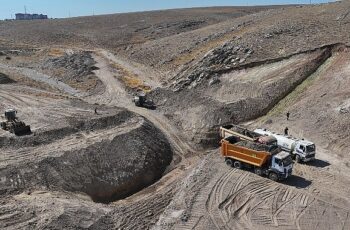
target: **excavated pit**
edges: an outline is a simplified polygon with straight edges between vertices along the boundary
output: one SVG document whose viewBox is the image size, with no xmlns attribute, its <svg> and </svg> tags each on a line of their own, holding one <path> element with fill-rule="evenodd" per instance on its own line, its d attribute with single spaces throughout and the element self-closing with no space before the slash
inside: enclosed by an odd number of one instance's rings
<svg viewBox="0 0 350 230">
<path fill-rule="evenodd" d="M 66 191 L 87 194 L 94 202 L 107 203 L 124 198 L 152 184 L 162 177 L 166 167 L 171 163 L 173 153 L 170 145 L 163 133 L 147 120 L 128 111 L 122 110 L 113 116 L 84 122 L 83 120 L 75 121 L 70 130 L 51 143 L 38 143 L 33 147 L 31 141 L 35 136 L 27 138 L 19 138 L 21 149 L 12 149 L 9 144 L 5 149 L 3 161 L 0 165 L 0 194 L 6 194 L 19 193 L 25 191 L 43 190 L 54 191 Z M 11 146 L 17 140 L 12 138 Z M 26 160 L 29 154 L 34 156 Z M 6 157 L 12 154 L 8 159 L 6 165 Z"/>
</svg>

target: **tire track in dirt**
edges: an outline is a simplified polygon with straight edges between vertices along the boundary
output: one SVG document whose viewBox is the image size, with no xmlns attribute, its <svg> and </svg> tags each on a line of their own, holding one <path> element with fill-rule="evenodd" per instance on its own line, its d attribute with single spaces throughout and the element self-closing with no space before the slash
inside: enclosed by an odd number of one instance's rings
<svg viewBox="0 0 350 230">
<path fill-rule="evenodd" d="M 249 226 L 253 226 L 252 220 L 259 221 L 265 219 L 265 215 L 261 216 L 255 213 L 257 212 L 259 206 L 255 205 L 257 201 L 261 204 L 268 202 L 268 200 L 272 199 L 275 191 L 270 189 L 272 184 L 266 178 L 261 180 L 255 180 L 251 181 L 245 186 L 241 189 L 236 192 L 230 199 L 231 200 L 226 201 L 226 209 L 228 209 L 231 216 L 236 219 L 236 221 L 240 226 L 248 224 Z M 233 203 L 234 200 L 238 202 L 236 205 L 230 205 L 228 204 Z M 242 217 L 246 217 L 243 220 Z M 256 209 L 253 208 L 256 207 Z"/>
<path fill-rule="evenodd" d="M 253 173 L 238 170 L 234 172 L 232 171 L 222 174 L 213 185 L 206 201 L 206 209 L 208 213 L 208 217 L 213 224 L 217 229 L 248 228 L 255 228 L 259 226 L 263 229 L 272 227 L 293 228 L 304 228 L 301 222 L 301 218 L 306 219 L 312 218 L 307 210 L 315 201 L 320 202 L 324 202 L 315 197 L 311 194 L 299 191 L 287 185 L 273 182 L 263 178 L 255 179 Z M 291 211 L 287 211 L 294 207 L 298 209 L 294 218 Z M 330 207 L 340 208 L 329 203 Z M 202 220 L 206 215 L 202 215 Z M 227 190 L 229 193 L 226 197 Z"/>
<path fill-rule="evenodd" d="M 293 194 L 293 193 L 290 188 L 286 188 L 284 193 L 282 196 L 279 206 L 278 205 L 278 201 L 276 198 L 277 203 L 277 205 L 276 203 L 277 208 L 273 213 L 272 219 L 273 221 L 274 226 L 278 227 L 279 226 L 278 218 L 282 219 L 279 217 L 280 213 L 284 211 L 285 207 L 288 205 L 300 196 L 300 194 Z M 287 218 L 284 218 L 285 222 L 286 222 Z"/>
<path fill-rule="evenodd" d="M 223 173 L 212 187 L 208 196 L 206 199 L 206 209 L 209 214 L 210 219 L 212 222 L 217 228 L 218 229 L 222 228 L 226 228 L 224 218 L 220 212 L 218 212 L 219 205 L 221 201 L 220 198 L 224 190 L 222 188 L 229 182 L 234 181 L 232 180 L 234 174 L 237 173 L 237 169 L 233 169 L 231 168 L 228 173 L 226 169 L 225 171 L 227 172 L 223 172 Z M 220 220 L 223 223 L 219 223 Z"/>
<path fill-rule="evenodd" d="M 340 175 L 336 175 L 325 168 L 316 168 L 313 166 L 305 164 L 296 164 L 295 167 L 297 169 L 296 172 L 298 174 L 302 177 L 311 181 L 312 181 L 311 185 L 306 188 L 309 192 L 318 193 L 322 192 L 322 194 L 328 193 L 333 195 L 332 196 L 336 197 L 345 201 L 346 202 L 350 203 L 350 199 L 348 196 L 350 189 L 347 185 L 349 182 L 348 178 Z M 319 199 L 324 199 L 326 198 L 319 197 Z M 328 203 L 329 201 L 324 200 Z M 338 183 L 341 181 L 343 183 Z M 337 205 L 341 205 L 340 203 Z"/>
<path fill-rule="evenodd" d="M 115 220 L 115 224 L 114 228 L 121 229 L 140 229 L 140 226 L 147 226 L 154 225 L 158 218 L 169 203 L 171 198 L 176 190 L 173 186 L 169 186 L 164 192 L 165 193 L 154 194 L 154 199 L 148 200 L 148 202 L 145 202 L 142 200 L 132 203 L 130 205 L 122 207 L 121 215 L 113 215 L 120 218 Z"/>
<path fill-rule="evenodd" d="M 301 230 L 302 229 L 300 225 L 300 219 L 303 215 L 307 209 L 311 204 L 312 203 L 316 200 L 314 199 L 309 203 L 308 204 L 308 200 L 307 196 L 303 195 L 302 196 L 300 202 L 300 204 L 304 206 L 304 207 L 301 212 L 299 212 L 296 218 L 295 224 L 298 230 Z"/>
</svg>

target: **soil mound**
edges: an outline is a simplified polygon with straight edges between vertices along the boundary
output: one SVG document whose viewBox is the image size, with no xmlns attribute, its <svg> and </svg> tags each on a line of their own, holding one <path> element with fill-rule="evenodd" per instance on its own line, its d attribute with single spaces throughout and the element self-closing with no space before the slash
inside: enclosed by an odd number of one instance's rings
<svg viewBox="0 0 350 230">
<path fill-rule="evenodd" d="M 6 75 L 2 73 L 0 73 L 0 84 L 5 84 L 14 83 L 15 81 L 11 79 Z"/>
</svg>

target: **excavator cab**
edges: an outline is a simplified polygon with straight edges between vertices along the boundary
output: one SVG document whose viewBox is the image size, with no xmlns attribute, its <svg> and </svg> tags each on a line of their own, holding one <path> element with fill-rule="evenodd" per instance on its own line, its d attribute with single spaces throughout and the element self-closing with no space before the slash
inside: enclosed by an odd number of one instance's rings
<svg viewBox="0 0 350 230">
<path fill-rule="evenodd" d="M 17 111 L 13 109 L 8 109 L 6 110 L 5 111 L 5 117 L 8 121 L 12 121 L 16 119 L 16 117 Z"/>
<path fill-rule="evenodd" d="M 146 97 L 145 93 L 142 92 L 140 93 L 136 96 L 134 98 L 135 105 L 139 107 L 143 107 L 143 105 L 144 105 L 146 101 Z"/>
</svg>

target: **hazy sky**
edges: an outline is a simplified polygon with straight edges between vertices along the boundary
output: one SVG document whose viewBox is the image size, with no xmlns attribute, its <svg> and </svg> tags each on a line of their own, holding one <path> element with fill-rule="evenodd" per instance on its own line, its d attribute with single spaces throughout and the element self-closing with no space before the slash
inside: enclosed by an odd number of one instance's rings
<svg viewBox="0 0 350 230">
<path fill-rule="evenodd" d="M 56 18 L 69 17 L 97 14 L 104 14 L 125 12 L 142 11 L 155 10 L 159 9 L 182 8 L 208 6 L 219 6 L 260 5 L 283 4 L 309 4 L 310 0 L 211 0 L 133 0 L 0 0 L 0 19 L 11 18 L 11 15 L 18 13 L 24 12 L 24 6 L 26 6 L 29 13 L 39 13 L 48 14 L 49 17 Z M 314 3 L 321 3 L 328 2 L 328 0 L 311 0 Z"/>
</svg>

